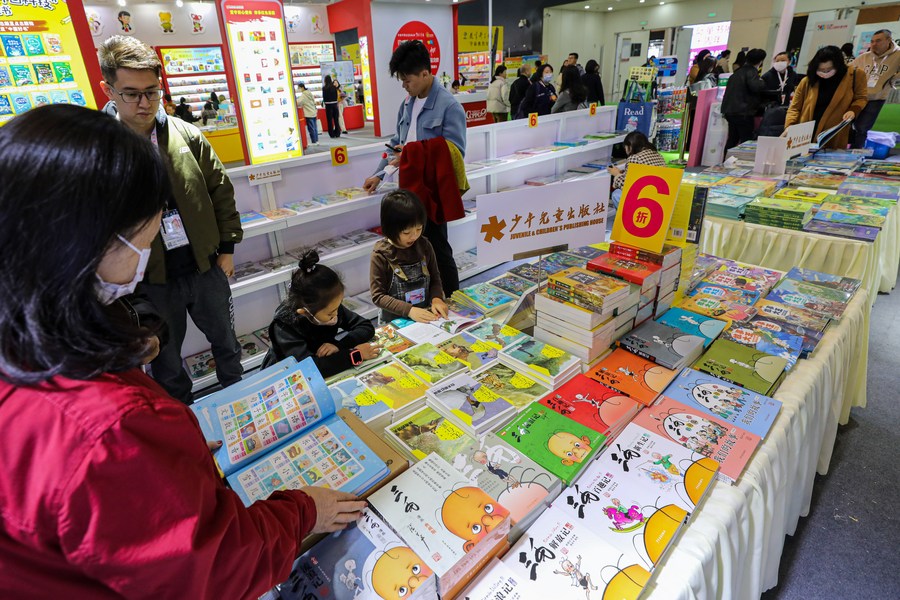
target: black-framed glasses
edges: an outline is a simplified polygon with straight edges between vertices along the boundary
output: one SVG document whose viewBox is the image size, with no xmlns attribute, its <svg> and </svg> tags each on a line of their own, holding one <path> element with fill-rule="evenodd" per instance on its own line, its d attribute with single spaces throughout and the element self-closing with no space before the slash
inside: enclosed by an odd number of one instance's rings
<svg viewBox="0 0 900 600">
<path fill-rule="evenodd" d="M 158 101 L 163 97 L 164 91 L 163 89 L 159 89 L 146 91 L 132 91 L 120 92 L 107 84 L 109 88 L 121 97 L 124 102 L 129 103 L 139 103 L 142 97 L 146 97 L 149 103 Z"/>
</svg>

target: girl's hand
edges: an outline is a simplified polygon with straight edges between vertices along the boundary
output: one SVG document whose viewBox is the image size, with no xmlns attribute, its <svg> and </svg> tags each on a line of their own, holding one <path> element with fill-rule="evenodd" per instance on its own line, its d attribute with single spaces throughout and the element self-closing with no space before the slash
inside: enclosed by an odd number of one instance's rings
<svg viewBox="0 0 900 600">
<path fill-rule="evenodd" d="M 416 322 L 423 323 L 428 323 L 433 321 L 437 319 L 438 317 L 430 311 L 422 308 L 413 307 L 410 311 L 408 318 Z"/>
<path fill-rule="evenodd" d="M 362 343 L 355 347 L 360 353 L 364 361 L 365 360 L 369 360 L 377 357 L 380 353 L 381 349 L 379 346 L 368 343 Z"/>
<path fill-rule="evenodd" d="M 449 309 L 445 301 L 436 297 L 432 302 L 431 310 L 433 314 L 440 317 L 447 318 Z"/>
<path fill-rule="evenodd" d="M 316 357 L 326 357 L 334 354 L 338 352 L 339 348 L 333 344 L 325 343 L 320 346 L 316 352 Z"/>
</svg>

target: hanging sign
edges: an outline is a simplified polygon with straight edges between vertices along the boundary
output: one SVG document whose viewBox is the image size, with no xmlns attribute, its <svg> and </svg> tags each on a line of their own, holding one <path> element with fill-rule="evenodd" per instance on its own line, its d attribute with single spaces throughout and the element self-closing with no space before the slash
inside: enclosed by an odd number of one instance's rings
<svg viewBox="0 0 900 600">
<path fill-rule="evenodd" d="M 613 240 L 653 252 L 662 252 L 678 194 L 683 171 L 678 169 L 637 164 L 631 164 L 628 168 L 621 201 L 616 215 L 612 233 Z"/>
</svg>

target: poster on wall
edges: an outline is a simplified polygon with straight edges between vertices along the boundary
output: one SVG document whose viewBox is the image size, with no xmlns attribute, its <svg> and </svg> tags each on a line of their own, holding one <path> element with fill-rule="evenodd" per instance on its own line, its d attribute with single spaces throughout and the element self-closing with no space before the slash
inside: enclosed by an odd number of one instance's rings
<svg viewBox="0 0 900 600">
<path fill-rule="evenodd" d="M 175 75 L 199 73 L 219 73 L 224 72 L 224 61 L 221 48 L 216 46 L 208 47 L 193 47 L 163 48 L 159 50 L 162 60 L 164 72 L 168 75 Z"/>
<path fill-rule="evenodd" d="M 431 61 L 431 70 L 433 75 L 437 75 L 439 70 L 441 55 L 438 39 L 431 27 L 420 21 L 410 21 L 400 27 L 395 37 L 392 50 L 396 50 L 399 45 L 403 42 L 413 40 L 421 40 L 428 50 Z"/>
<path fill-rule="evenodd" d="M 369 59 L 369 53 L 367 36 L 362 36 L 359 38 L 361 69 L 364 97 L 364 104 L 366 120 L 370 121 L 374 120 L 374 106 L 372 100 L 372 82 Z"/>
<path fill-rule="evenodd" d="M 237 89 L 244 136 L 251 165 L 302 156 L 299 134 L 299 123 L 292 85 L 281 3 L 274 0 L 220 0 L 221 14 Z"/>
<path fill-rule="evenodd" d="M 91 108 L 96 108 L 87 72 L 81 54 L 67 4 L 63 1 L 40 3 L 26 6 L 4 2 L 0 7 L 0 125 L 31 108 L 47 104 L 74 104 Z"/>
<path fill-rule="evenodd" d="M 479 26 L 459 25 L 457 28 L 457 51 L 460 53 L 466 52 L 489 51 L 491 40 L 488 34 L 488 30 L 487 26 Z M 503 26 L 493 27 L 495 37 L 497 38 L 497 50 L 501 49 L 505 47 L 503 41 Z"/>
<path fill-rule="evenodd" d="M 729 21 L 695 25 L 692 26 L 691 46 L 688 64 L 692 64 L 695 57 L 701 50 L 706 49 L 710 51 L 714 57 L 727 48 L 731 22 Z"/>
<path fill-rule="evenodd" d="M 334 44 L 331 41 L 326 43 L 289 43 L 291 67 L 298 68 L 319 67 L 321 63 L 335 60 Z"/>
<path fill-rule="evenodd" d="M 352 61 L 331 61 L 321 63 L 321 75 L 324 81 L 324 76 L 330 76 L 333 82 L 337 81 L 340 85 L 343 92 L 348 95 L 351 102 L 355 101 L 355 79 L 354 66 Z"/>
</svg>

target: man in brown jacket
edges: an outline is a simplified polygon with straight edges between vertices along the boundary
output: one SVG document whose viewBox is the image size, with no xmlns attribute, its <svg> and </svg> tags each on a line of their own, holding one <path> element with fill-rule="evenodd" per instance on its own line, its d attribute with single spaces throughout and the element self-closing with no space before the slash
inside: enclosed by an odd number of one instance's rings
<svg viewBox="0 0 900 600">
<path fill-rule="evenodd" d="M 853 126 L 853 133 L 851 137 L 851 144 L 853 148 L 861 148 L 865 145 L 868 132 L 873 126 L 886 100 L 892 89 L 891 83 L 900 71 L 900 47 L 893 41 L 891 31 L 884 28 L 875 32 L 872 37 L 869 51 L 862 53 L 854 60 L 852 64 L 865 72 L 867 81 L 868 103 L 855 120 Z"/>
</svg>

